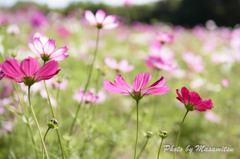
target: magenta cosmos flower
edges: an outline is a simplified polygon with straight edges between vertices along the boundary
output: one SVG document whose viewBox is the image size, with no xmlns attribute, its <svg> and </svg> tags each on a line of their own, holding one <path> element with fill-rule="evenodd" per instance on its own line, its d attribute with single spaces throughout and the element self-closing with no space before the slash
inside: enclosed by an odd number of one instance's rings
<svg viewBox="0 0 240 159">
<path fill-rule="evenodd" d="M 121 76 L 121 74 L 120 74 L 114 78 L 114 85 L 113 83 L 109 81 L 105 81 L 103 84 L 105 90 L 111 93 L 121 94 L 126 95 L 131 95 L 135 100 L 139 101 L 143 96 L 147 96 L 151 94 L 156 95 L 162 95 L 169 92 L 170 91 L 168 87 L 169 86 L 163 85 L 165 84 L 165 80 L 162 76 L 160 79 L 150 86 L 146 88 L 145 87 L 147 86 L 151 79 L 151 74 L 149 73 L 144 73 L 137 75 L 137 76 L 134 81 L 132 86 L 125 82 L 125 81 Z"/>
<path fill-rule="evenodd" d="M 0 81 L 5 75 L 5 74 L 2 70 L 2 66 L 0 62 Z"/>
<path fill-rule="evenodd" d="M 68 49 L 67 47 L 62 47 L 58 49 L 56 49 L 56 47 L 55 40 L 51 39 L 44 43 L 39 37 L 35 37 L 34 40 L 33 44 L 29 41 L 28 40 L 28 45 L 31 50 L 39 57 L 43 59 L 42 60 L 46 62 L 47 61 L 51 60 L 60 61 L 65 59 L 70 55 L 66 54 L 65 54 Z"/>
<path fill-rule="evenodd" d="M 5 74 L 5 77 L 10 79 L 16 82 L 20 83 L 22 82 L 28 86 L 30 86 L 34 84 L 36 82 L 38 82 L 42 80 L 47 80 L 51 78 L 55 75 L 61 70 L 59 69 L 58 68 L 58 62 L 54 61 L 53 60 L 47 63 L 40 68 L 39 63 L 37 60 L 31 57 L 29 57 L 21 62 L 21 64 L 16 60 L 12 59 L 7 57 L 6 61 L 2 64 L 2 69 Z"/>
<path fill-rule="evenodd" d="M 116 21 L 117 17 L 116 15 L 106 15 L 106 13 L 102 10 L 98 10 L 95 15 L 89 10 L 86 10 L 85 13 L 85 17 L 89 22 L 90 24 L 95 26 L 99 29 L 103 28 L 106 29 L 112 29 L 118 26 L 120 24 Z"/>
<path fill-rule="evenodd" d="M 197 110 L 198 111 L 206 111 L 207 109 L 211 109 L 213 108 L 213 104 L 211 100 L 211 99 L 203 101 L 202 100 L 198 94 L 199 93 L 192 91 L 193 92 L 189 92 L 189 90 L 185 87 L 184 86 L 181 90 L 181 96 L 179 93 L 177 88 L 176 92 L 178 96 L 177 99 L 182 103 L 184 104 L 186 109 L 189 111 Z"/>
</svg>

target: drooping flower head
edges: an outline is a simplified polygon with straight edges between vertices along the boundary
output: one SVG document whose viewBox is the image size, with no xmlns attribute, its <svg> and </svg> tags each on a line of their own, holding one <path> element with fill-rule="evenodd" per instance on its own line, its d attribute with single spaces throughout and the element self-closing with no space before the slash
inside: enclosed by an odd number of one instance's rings
<svg viewBox="0 0 240 159">
<path fill-rule="evenodd" d="M 151 79 L 151 74 L 149 73 L 143 73 L 138 75 L 137 76 L 133 82 L 133 86 L 126 83 L 124 79 L 120 76 L 122 75 L 120 74 L 114 78 L 114 85 L 112 82 L 108 81 L 103 82 L 103 85 L 106 91 L 113 93 L 125 95 L 131 95 L 135 100 L 139 101 L 143 96 L 147 96 L 151 94 L 154 95 L 162 95 L 169 92 L 170 91 L 168 87 L 169 86 L 163 85 L 165 84 L 165 80 L 164 77 L 161 77 L 160 79 L 150 86 L 146 88 Z"/>
<path fill-rule="evenodd" d="M 5 75 L 5 74 L 2 70 L 2 66 L 0 62 L 0 81 Z"/>
<path fill-rule="evenodd" d="M 110 58 L 106 57 L 108 58 L 105 58 L 105 64 L 109 67 L 118 71 L 123 72 L 128 72 L 133 70 L 134 68 L 134 66 L 133 65 L 129 65 L 127 60 L 121 60 L 118 64 L 117 61 L 114 59 Z"/>
<path fill-rule="evenodd" d="M 102 10 L 98 10 L 95 15 L 89 10 L 86 10 L 85 13 L 85 17 L 89 22 L 90 24 L 95 26 L 99 29 L 103 28 L 104 29 L 112 29 L 118 26 L 120 24 L 115 20 L 117 20 L 117 16 L 115 15 L 106 15 L 106 13 Z"/>
<path fill-rule="evenodd" d="M 28 40 L 28 45 L 31 50 L 39 57 L 45 62 L 51 60 L 60 61 L 65 59 L 70 55 L 65 53 L 68 49 L 67 47 L 63 47 L 56 49 L 56 47 L 55 40 L 51 39 L 50 39 L 46 42 L 41 39 L 42 38 L 36 37 L 35 36 L 33 44 L 29 41 Z"/>
<path fill-rule="evenodd" d="M 14 81 L 18 83 L 22 83 L 22 81 L 25 85 L 30 86 L 37 82 L 50 79 L 60 71 L 58 68 L 59 63 L 53 60 L 47 63 L 40 68 L 39 62 L 35 59 L 31 57 L 29 57 L 21 62 L 21 64 L 16 60 L 7 57 L 6 61 L 2 64 L 2 69 L 5 74 L 5 77 Z"/>
<path fill-rule="evenodd" d="M 197 110 L 198 111 L 206 111 L 207 109 L 211 109 L 213 108 L 213 104 L 211 100 L 211 99 L 203 101 L 202 100 L 200 96 L 199 96 L 197 92 L 191 91 L 193 92 L 189 92 L 189 90 L 185 87 L 184 86 L 181 90 L 181 94 L 180 96 L 179 92 L 177 88 L 176 92 L 178 96 L 179 97 L 176 97 L 180 102 L 184 104 L 186 109 L 189 111 Z"/>
</svg>

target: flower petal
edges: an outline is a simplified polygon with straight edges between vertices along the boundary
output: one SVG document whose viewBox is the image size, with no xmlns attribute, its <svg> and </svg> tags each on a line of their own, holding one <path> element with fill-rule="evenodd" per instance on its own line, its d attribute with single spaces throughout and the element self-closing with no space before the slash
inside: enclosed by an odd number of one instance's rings
<svg viewBox="0 0 240 159">
<path fill-rule="evenodd" d="M 161 77 L 160 79 L 150 86 L 148 88 L 144 89 L 142 93 L 147 95 L 152 94 L 157 95 L 161 95 L 169 92 L 171 90 L 167 87 L 169 86 L 164 86 L 165 82 L 165 81 L 164 77 Z"/>
<path fill-rule="evenodd" d="M 109 67 L 113 69 L 117 69 L 117 64 L 116 60 L 108 57 L 106 58 L 105 59 L 105 64 Z"/>
<path fill-rule="evenodd" d="M 103 23 L 104 19 L 105 19 L 105 15 L 106 15 L 104 11 L 102 10 L 98 10 L 96 13 L 96 19 L 97 23 Z"/>
<path fill-rule="evenodd" d="M 148 73 L 144 73 L 137 75 L 137 76 L 134 81 L 133 83 L 133 87 L 134 91 L 139 92 L 141 88 L 142 89 L 145 88 L 147 86 L 151 79 L 151 74 L 147 72 Z"/>
<path fill-rule="evenodd" d="M 28 57 L 30 58 L 24 60 L 21 62 L 21 66 L 20 67 L 23 73 L 28 77 L 33 77 L 35 73 L 39 70 L 39 62 L 35 59 L 31 57 Z"/>
<path fill-rule="evenodd" d="M 59 63 L 56 61 L 53 60 L 49 62 L 42 66 L 36 74 L 36 81 L 38 82 L 42 80 L 46 80 L 51 78 L 55 75 L 59 73 L 58 72 L 61 70 L 59 69 L 58 71 L 58 67 Z"/>
<path fill-rule="evenodd" d="M 192 105 L 196 105 L 202 102 L 202 100 L 198 94 L 199 93 L 197 93 L 193 91 L 194 92 L 190 92 L 190 99 L 189 103 Z"/>
<path fill-rule="evenodd" d="M 86 10 L 85 13 L 85 18 L 91 23 L 89 24 L 96 25 L 96 20 L 94 15 L 90 10 Z"/>
<path fill-rule="evenodd" d="M 103 25 L 110 24 L 114 23 L 116 21 L 117 17 L 116 15 L 109 15 L 104 19 L 103 24 Z"/>
<path fill-rule="evenodd" d="M 66 59 L 69 55 L 70 54 L 65 54 L 65 52 L 69 49 L 66 47 L 62 47 L 58 49 L 51 54 L 50 58 L 56 61 L 60 61 Z"/>
<path fill-rule="evenodd" d="M 36 50 L 37 50 L 39 54 L 42 54 L 44 52 L 43 47 L 43 46 L 42 42 L 41 42 L 39 37 L 35 37 L 37 38 L 34 38 L 34 46 Z"/>
<path fill-rule="evenodd" d="M 213 108 L 213 104 L 211 100 L 211 99 L 204 101 L 199 104 L 195 106 L 196 110 L 201 111 L 206 111 L 208 109 L 212 109 Z"/>
<path fill-rule="evenodd" d="M 103 25 L 103 28 L 106 29 L 111 29 L 115 28 L 120 24 L 117 22 L 109 24 L 107 24 Z"/>
<path fill-rule="evenodd" d="M 31 50 L 39 57 L 41 57 L 39 51 L 38 53 L 38 49 L 37 51 L 35 47 L 30 41 L 28 41 L 28 45 Z"/>
<path fill-rule="evenodd" d="M 185 87 L 184 86 L 181 90 L 181 94 L 184 102 L 184 104 L 188 104 L 190 100 L 190 94 L 189 90 Z"/>
<path fill-rule="evenodd" d="M 13 80 L 17 82 L 21 82 L 21 79 L 25 76 L 22 71 L 21 71 L 19 62 L 16 60 L 12 59 L 8 57 L 7 57 L 6 61 L 2 64 L 2 70 L 5 74 L 5 77 Z"/>
<path fill-rule="evenodd" d="M 44 53 L 47 54 L 51 54 L 56 48 L 55 40 L 51 39 L 50 38 L 44 46 Z"/>
</svg>

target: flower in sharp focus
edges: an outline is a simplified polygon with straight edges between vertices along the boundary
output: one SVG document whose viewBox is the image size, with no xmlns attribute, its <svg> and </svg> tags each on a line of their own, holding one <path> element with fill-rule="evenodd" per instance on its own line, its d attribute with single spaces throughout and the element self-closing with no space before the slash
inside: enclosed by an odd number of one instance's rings
<svg viewBox="0 0 240 159">
<path fill-rule="evenodd" d="M 19 83 L 23 82 L 25 85 L 30 86 L 37 82 L 50 79 L 60 71 L 60 69 L 58 69 L 58 62 L 53 60 L 47 63 L 40 68 L 39 63 L 37 60 L 31 57 L 29 57 L 21 62 L 21 64 L 16 60 L 7 57 L 6 61 L 2 64 L 2 69 L 5 74 L 5 77 Z"/>
<path fill-rule="evenodd" d="M 164 77 L 161 77 L 160 79 L 150 86 L 146 88 L 145 87 L 147 86 L 151 79 L 151 74 L 149 73 L 141 73 L 143 74 L 138 74 L 133 83 L 133 86 L 132 86 L 125 82 L 125 81 L 120 74 L 114 78 L 114 85 L 112 82 L 108 81 L 103 82 L 103 85 L 106 91 L 113 93 L 125 95 L 131 95 L 135 100 L 139 101 L 143 96 L 147 96 L 151 94 L 154 95 L 162 95 L 169 92 L 170 91 L 168 87 L 169 86 L 163 85 L 165 84 L 165 80 Z"/>
<path fill-rule="evenodd" d="M 39 57 L 45 62 L 51 60 L 60 61 L 65 59 L 70 55 L 65 53 L 68 49 L 67 47 L 63 47 L 56 49 L 56 47 L 55 40 L 51 39 L 50 39 L 46 42 L 44 42 L 41 38 L 37 37 L 35 37 L 33 42 L 32 44 L 29 40 L 28 43 L 28 45 L 31 50 Z"/>
<path fill-rule="evenodd" d="M 117 20 L 117 16 L 115 15 L 106 15 L 106 13 L 102 10 L 98 10 L 95 15 L 89 10 L 86 10 L 85 13 L 85 17 L 89 22 L 90 24 L 95 26 L 99 29 L 103 28 L 104 29 L 112 29 L 118 26 L 120 24 L 115 20 Z"/>
<path fill-rule="evenodd" d="M 109 67 L 118 71 L 123 72 L 128 72 L 133 70 L 134 68 L 134 66 L 133 65 L 129 65 L 127 60 L 121 60 L 118 64 L 117 61 L 114 59 L 110 58 L 106 57 L 108 58 L 105 58 L 105 64 Z"/>
<path fill-rule="evenodd" d="M 199 96 L 197 92 L 191 91 L 193 92 L 189 92 L 189 90 L 185 87 L 184 86 L 181 90 L 181 96 L 177 88 L 176 92 L 178 96 L 179 97 L 176 97 L 180 102 L 184 104 L 186 109 L 189 111 L 197 110 L 198 111 L 206 111 L 207 109 L 211 109 L 213 108 L 213 104 L 211 100 L 211 99 L 203 101 L 202 100 L 200 96 Z"/>
</svg>

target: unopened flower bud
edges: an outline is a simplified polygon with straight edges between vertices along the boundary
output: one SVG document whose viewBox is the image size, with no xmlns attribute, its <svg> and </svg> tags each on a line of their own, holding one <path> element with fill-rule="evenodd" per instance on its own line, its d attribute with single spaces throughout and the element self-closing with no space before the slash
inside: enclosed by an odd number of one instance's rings
<svg viewBox="0 0 240 159">
<path fill-rule="evenodd" d="M 168 132 L 166 131 L 160 131 L 159 134 L 159 136 L 163 139 L 167 138 L 168 134 Z"/>
<path fill-rule="evenodd" d="M 55 119 L 54 118 L 50 119 L 50 121 L 48 123 L 49 128 L 53 129 L 57 128 L 58 124 L 58 121 Z"/>
<path fill-rule="evenodd" d="M 17 55 L 17 53 L 13 52 L 11 54 L 12 58 L 15 58 Z"/>
<path fill-rule="evenodd" d="M 151 138 L 153 136 L 153 132 L 149 131 L 148 131 L 144 134 L 147 138 Z"/>
<path fill-rule="evenodd" d="M 57 79 L 58 84 L 59 83 L 62 83 L 64 81 L 61 79 Z"/>
</svg>

